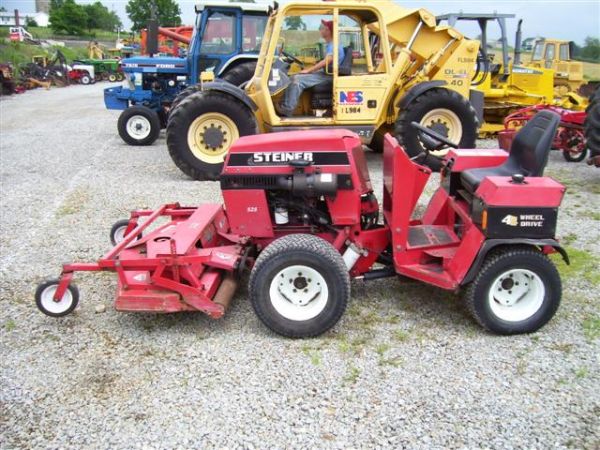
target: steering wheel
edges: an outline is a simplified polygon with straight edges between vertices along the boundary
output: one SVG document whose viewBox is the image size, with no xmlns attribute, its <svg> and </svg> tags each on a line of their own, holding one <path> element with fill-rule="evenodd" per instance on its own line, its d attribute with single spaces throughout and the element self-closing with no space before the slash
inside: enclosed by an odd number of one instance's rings
<svg viewBox="0 0 600 450">
<path fill-rule="evenodd" d="M 280 51 L 281 55 L 282 55 L 289 61 L 287 62 L 293 63 L 291 62 L 298 64 L 302 69 L 305 66 L 303 62 L 294 56 L 282 50 Z"/>
<path fill-rule="evenodd" d="M 458 148 L 458 144 L 441 135 L 433 130 L 422 125 L 416 122 L 411 122 L 411 125 L 425 135 L 431 139 L 427 139 L 427 143 L 433 147 L 433 150 L 437 150 L 441 149 L 445 145 L 456 149 Z M 426 150 L 428 153 L 429 149 Z"/>
</svg>

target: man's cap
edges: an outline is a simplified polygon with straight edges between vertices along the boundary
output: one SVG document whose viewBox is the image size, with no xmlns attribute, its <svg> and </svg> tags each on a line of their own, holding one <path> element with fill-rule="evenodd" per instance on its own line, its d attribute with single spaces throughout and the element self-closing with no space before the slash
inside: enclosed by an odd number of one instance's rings
<svg viewBox="0 0 600 450">
<path fill-rule="evenodd" d="M 326 27 L 331 31 L 329 32 L 333 33 L 333 21 L 327 20 L 322 20 L 321 23 L 321 25 Z"/>
</svg>

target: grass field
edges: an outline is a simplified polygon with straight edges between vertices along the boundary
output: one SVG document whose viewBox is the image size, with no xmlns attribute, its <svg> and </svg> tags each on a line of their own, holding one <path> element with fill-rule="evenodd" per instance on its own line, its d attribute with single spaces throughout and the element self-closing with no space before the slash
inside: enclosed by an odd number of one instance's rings
<svg viewBox="0 0 600 450">
<path fill-rule="evenodd" d="M 8 62 L 12 63 L 15 67 L 21 64 L 31 62 L 34 55 L 46 55 L 52 58 L 58 48 L 65 56 L 69 62 L 75 59 L 87 57 L 87 49 L 84 47 L 51 47 L 46 49 L 36 45 L 32 45 L 28 44 L 11 42 L 6 39 L 0 39 L 0 62 L 4 63 Z"/>
<path fill-rule="evenodd" d="M 583 62 L 584 78 L 590 80 L 600 80 L 600 63 L 597 63 Z"/>
<path fill-rule="evenodd" d="M 116 41 L 118 35 L 116 32 L 112 32 L 94 29 L 89 32 L 85 32 L 80 35 L 68 35 L 58 34 L 48 27 L 26 27 L 27 31 L 32 34 L 34 38 L 41 39 L 67 40 L 72 39 L 78 40 L 95 39 L 103 41 Z M 0 28 L 0 37 L 9 37 L 9 28 L 4 26 Z"/>
</svg>

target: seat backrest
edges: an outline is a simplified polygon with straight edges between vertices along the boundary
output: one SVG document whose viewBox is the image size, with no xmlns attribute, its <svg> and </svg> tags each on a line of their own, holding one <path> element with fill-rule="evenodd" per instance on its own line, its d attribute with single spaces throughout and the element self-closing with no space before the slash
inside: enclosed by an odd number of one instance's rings
<svg viewBox="0 0 600 450">
<path fill-rule="evenodd" d="M 351 46 L 348 46 L 343 48 L 344 55 L 342 61 L 339 62 L 338 71 L 338 76 L 347 76 L 351 75 L 351 71 L 353 63 L 353 50 Z M 333 63 L 329 63 L 327 73 L 333 73 Z"/>
<path fill-rule="evenodd" d="M 522 128 L 518 131 L 513 140 L 510 151 L 510 155 L 505 165 L 521 169 L 524 176 L 542 176 L 546 165 L 556 131 L 560 121 L 560 116 L 552 111 L 544 110 L 538 113 Z"/>
</svg>

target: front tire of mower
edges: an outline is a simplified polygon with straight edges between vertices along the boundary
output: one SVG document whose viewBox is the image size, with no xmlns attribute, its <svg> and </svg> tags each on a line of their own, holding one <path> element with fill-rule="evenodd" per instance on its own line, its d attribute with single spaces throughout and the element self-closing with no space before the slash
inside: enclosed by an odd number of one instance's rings
<svg viewBox="0 0 600 450">
<path fill-rule="evenodd" d="M 160 133 L 161 127 L 160 119 L 157 112 L 144 106 L 131 106 L 123 111 L 119 117 L 117 126 L 119 134 L 123 141 L 130 145 L 137 146 L 141 146 L 150 145 L 156 141 Z"/>
<path fill-rule="evenodd" d="M 230 148 L 239 137 L 257 134 L 257 124 L 251 111 L 241 102 L 226 94 L 212 91 L 200 91 L 190 95 L 178 105 L 169 117 L 167 128 L 167 143 L 170 156 L 178 168 L 187 175 L 196 180 L 218 180 L 223 167 L 224 160 Z"/>
<path fill-rule="evenodd" d="M 476 112 L 467 99 L 454 91 L 442 88 L 436 88 L 429 90 L 412 100 L 400 113 L 395 125 L 394 134 L 409 156 L 414 157 L 423 153 L 424 147 L 419 137 L 419 131 L 410 124 L 415 122 L 432 129 L 457 143 L 459 148 L 475 148 L 479 125 Z M 429 167 L 435 171 L 440 171 L 446 151 L 432 153 L 416 159 L 418 163 Z"/>
<path fill-rule="evenodd" d="M 497 334 L 508 335 L 534 332 L 549 322 L 556 312 L 560 304 L 562 287 L 558 271 L 548 257 L 536 249 L 520 247 L 502 249 L 487 256 L 477 276 L 467 289 L 465 299 L 469 311 L 473 317 L 482 327 Z"/>
<path fill-rule="evenodd" d="M 328 242 L 315 236 L 304 234 L 296 234 L 279 238 L 269 245 L 258 257 L 251 273 L 249 283 L 249 292 L 251 303 L 258 318 L 271 330 L 283 336 L 294 338 L 303 338 L 314 337 L 324 333 L 335 325 L 343 314 L 350 296 L 350 282 L 348 270 L 339 252 Z"/>
<path fill-rule="evenodd" d="M 79 299 L 79 292 L 76 286 L 72 284 L 69 285 L 62 298 L 58 302 L 54 301 L 53 297 L 59 285 L 59 280 L 56 279 L 47 281 L 39 285 L 35 293 L 35 297 L 36 305 L 41 312 L 50 317 L 61 317 L 70 314 L 77 306 Z"/>
</svg>

